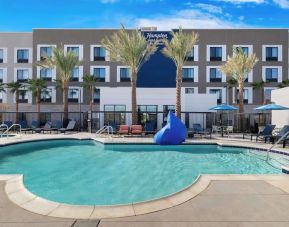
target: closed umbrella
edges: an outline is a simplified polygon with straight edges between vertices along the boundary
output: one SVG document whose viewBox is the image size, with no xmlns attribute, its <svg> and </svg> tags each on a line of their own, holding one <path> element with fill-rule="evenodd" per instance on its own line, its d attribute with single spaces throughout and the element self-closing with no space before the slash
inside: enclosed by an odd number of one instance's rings
<svg viewBox="0 0 289 227">
<path fill-rule="evenodd" d="M 232 111 L 237 110 L 239 109 L 235 107 L 227 104 L 222 104 L 209 108 L 209 110 L 224 111 Z M 222 129 L 221 127 L 222 136 L 223 138 L 223 128 L 222 115 L 222 111 L 221 114 L 221 123 Z"/>
</svg>

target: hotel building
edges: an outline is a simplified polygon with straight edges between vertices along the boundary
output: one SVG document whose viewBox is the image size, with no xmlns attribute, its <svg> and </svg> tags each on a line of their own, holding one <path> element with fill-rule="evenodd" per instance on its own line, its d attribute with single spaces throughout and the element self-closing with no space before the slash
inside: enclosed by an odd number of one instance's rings
<svg viewBox="0 0 289 227">
<path fill-rule="evenodd" d="M 43 112 L 59 112 L 63 111 L 62 91 L 56 87 L 57 69 L 45 69 L 37 65 L 45 56 L 52 56 L 52 47 L 60 47 L 67 51 L 74 51 L 81 61 L 81 65 L 73 70 L 72 77 L 69 87 L 69 111 L 74 112 L 81 111 L 86 112 L 88 108 L 88 94 L 82 86 L 83 76 L 88 74 L 93 75 L 98 79 L 93 97 L 95 111 L 131 111 L 130 100 L 130 73 L 128 67 L 119 63 L 110 61 L 109 53 L 101 46 L 101 40 L 117 31 L 113 29 L 33 29 L 33 32 L 0 33 L 0 82 L 5 83 L 18 80 L 24 83 L 30 78 L 42 78 L 47 81 L 47 90 L 41 97 L 42 104 L 41 108 Z M 199 41 L 194 47 L 183 70 L 182 99 L 182 111 L 197 112 L 207 112 L 209 107 L 222 103 L 236 104 L 238 100 L 238 88 L 228 85 L 227 77 L 218 70 L 221 65 L 226 62 L 228 55 L 232 55 L 232 46 L 241 47 L 246 54 L 255 53 L 259 60 L 252 72 L 247 75 L 244 93 L 246 112 L 253 112 L 254 108 L 262 103 L 263 95 L 266 100 L 270 100 L 270 94 L 272 90 L 277 88 L 280 83 L 289 78 L 288 71 L 288 29 L 196 29 L 192 30 L 184 29 L 185 33 L 193 31 L 199 33 Z M 142 67 L 139 72 L 137 82 L 137 99 L 140 111 L 149 112 L 164 112 L 175 107 L 175 74 L 176 69 L 172 61 L 164 56 L 160 51 L 161 45 L 158 50 Z M 35 100 L 27 89 L 23 88 L 20 97 L 20 111 L 27 112 L 36 111 Z M 14 111 L 15 96 L 8 91 L 0 93 L 0 102 L 6 104 L 8 113 Z M 154 30 L 143 30 L 143 35 L 149 40 L 160 37 L 170 39 L 170 31 L 158 31 Z M 253 89 L 252 82 L 266 81 L 264 91 Z"/>
</svg>

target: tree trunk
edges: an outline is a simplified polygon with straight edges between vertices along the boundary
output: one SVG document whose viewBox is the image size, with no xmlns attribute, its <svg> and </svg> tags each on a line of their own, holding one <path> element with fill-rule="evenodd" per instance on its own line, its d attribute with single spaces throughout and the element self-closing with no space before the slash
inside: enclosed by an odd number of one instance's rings
<svg viewBox="0 0 289 227">
<path fill-rule="evenodd" d="M 37 123 L 39 127 L 40 125 L 40 105 L 41 97 L 41 93 L 39 92 L 42 92 L 38 90 L 37 93 L 37 98 L 36 96 L 37 104 Z"/>
<path fill-rule="evenodd" d="M 16 120 L 16 123 L 18 123 L 19 119 L 19 90 L 16 90 L 15 97 L 16 95 L 15 99 L 16 107 L 16 118 L 15 116 Z"/>
<path fill-rule="evenodd" d="M 261 92 L 260 96 L 261 94 L 260 98 L 261 97 L 262 106 L 264 104 L 265 104 L 264 92 L 264 88 L 260 88 Z"/>
<path fill-rule="evenodd" d="M 132 119 L 132 124 L 138 124 L 137 119 L 137 108 L 136 91 L 136 79 L 137 73 L 134 71 L 132 71 L 131 84 L 131 103 Z"/>
<path fill-rule="evenodd" d="M 244 90 L 244 82 L 239 82 L 239 108 L 240 124 L 240 129 L 243 133 L 244 129 L 244 98 L 243 94 Z"/>
<path fill-rule="evenodd" d="M 64 111 L 63 120 L 63 126 L 66 127 L 68 123 L 68 82 L 63 82 L 63 107 L 64 105 L 63 113 Z"/>
<path fill-rule="evenodd" d="M 90 87 L 90 92 L 89 97 L 90 95 L 90 101 L 89 105 L 90 113 L 92 114 L 93 98 L 92 99 L 93 93 L 93 86 Z"/>
<path fill-rule="evenodd" d="M 182 77 L 182 67 L 178 67 L 180 68 L 177 68 L 176 77 L 176 100 L 175 113 L 177 117 L 181 118 L 181 93 Z"/>
</svg>

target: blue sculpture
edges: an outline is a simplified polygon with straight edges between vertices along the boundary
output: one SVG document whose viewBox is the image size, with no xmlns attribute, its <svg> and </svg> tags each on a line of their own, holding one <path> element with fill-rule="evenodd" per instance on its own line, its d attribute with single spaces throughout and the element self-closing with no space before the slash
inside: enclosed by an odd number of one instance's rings
<svg viewBox="0 0 289 227">
<path fill-rule="evenodd" d="M 155 134 L 154 139 L 155 143 L 159 144 L 160 145 L 176 145 L 180 144 L 185 141 L 186 135 L 187 135 L 187 131 L 186 127 L 181 120 L 174 115 L 174 113 L 170 112 L 169 111 L 167 118 L 167 124 L 159 131 Z"/>
</svg>

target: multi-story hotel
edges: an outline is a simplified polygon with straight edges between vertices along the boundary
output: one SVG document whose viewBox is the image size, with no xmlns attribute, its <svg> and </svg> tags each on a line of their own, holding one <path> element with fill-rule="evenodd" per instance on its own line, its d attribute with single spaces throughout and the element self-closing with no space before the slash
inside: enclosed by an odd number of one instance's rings
<svg viewBox="0 0 289 227">
<path fill-rule="evenodd" d="M 41 100 L 43 112 L 63 111 L 61 90 L 56 88 L 57 69 L 40 68 L 37 63 L 42 61 L 44 56 L 52 56 L 52 47 L 60 47 L 67 51 L 74 51 L 81 61 L 81 65 L 73 70 L 69 90 L 69 111 L 78 111 L 80 103 L 83 111 L 87 111 L 89 98 L 87 93 L 82 87 L 83 76 L 87 74 L 94 75 L 98 80 L 93 98 L 94 102 L 94 110 L 109 111 L 117 110 L 122 111 L 130 111 L 130 74 L 129 67 L 110 61 L 109 53 L 101 46 L 101 40 L 106 36 L 110 36 L 118 30 L 108 29 L 35 29 L 31 32 L 25 33 L 0 33 L 0 82 L 7 83 L 18 80 L 25 83 L 30 78 L 42 78 L 47 81 L 48 92 L 43 93 Z M 261 92 L 264 92 L 265 101 L 270 98 L 270 92 L 277 87 L 279 83 L 288 79 L 288 29 L 196 29 L 184 31 L 189 32 L 193 31 L 199 33 L 199 41 L 194 47 L 183 70 L 182 101 L 182 111 L 201 112 L 208 111 L 208 107 L 220 103 L 236 104 L 238 100 L 238 91 L 236 87 L 228 85 L 226 76 L 218 70 L 221 65 L 226 62 L 228 55 L 232 55 L 232 46 L 241 47 L 246 54 L 256 53 L 259 61 L 252 72 L 247 76 L 244 93 L 247 113 L 263 102 Z M 161 45 L 159 50 L 143 65 L 139 72 L 137 82 L 137 98 L 140 111 L 162 112 L 174 108 L 175 100 L 175 67 L 172 61 L 164 56 L 160 51 Z M 21 92 L 20 100 L 20 111 L 36 111 L 35 101 L 29 90 Z M 0 102 L 8 104 L 8 111 L 14 111 L 15 96 L 7 91 L 0 93 Z M 160 38 L 170 38 L 170 33 L 153 30 L 142 31 L 148 41 Z M 253 89 L 252 82 L 266 81 L 264 91 Z"/>
</svg>

